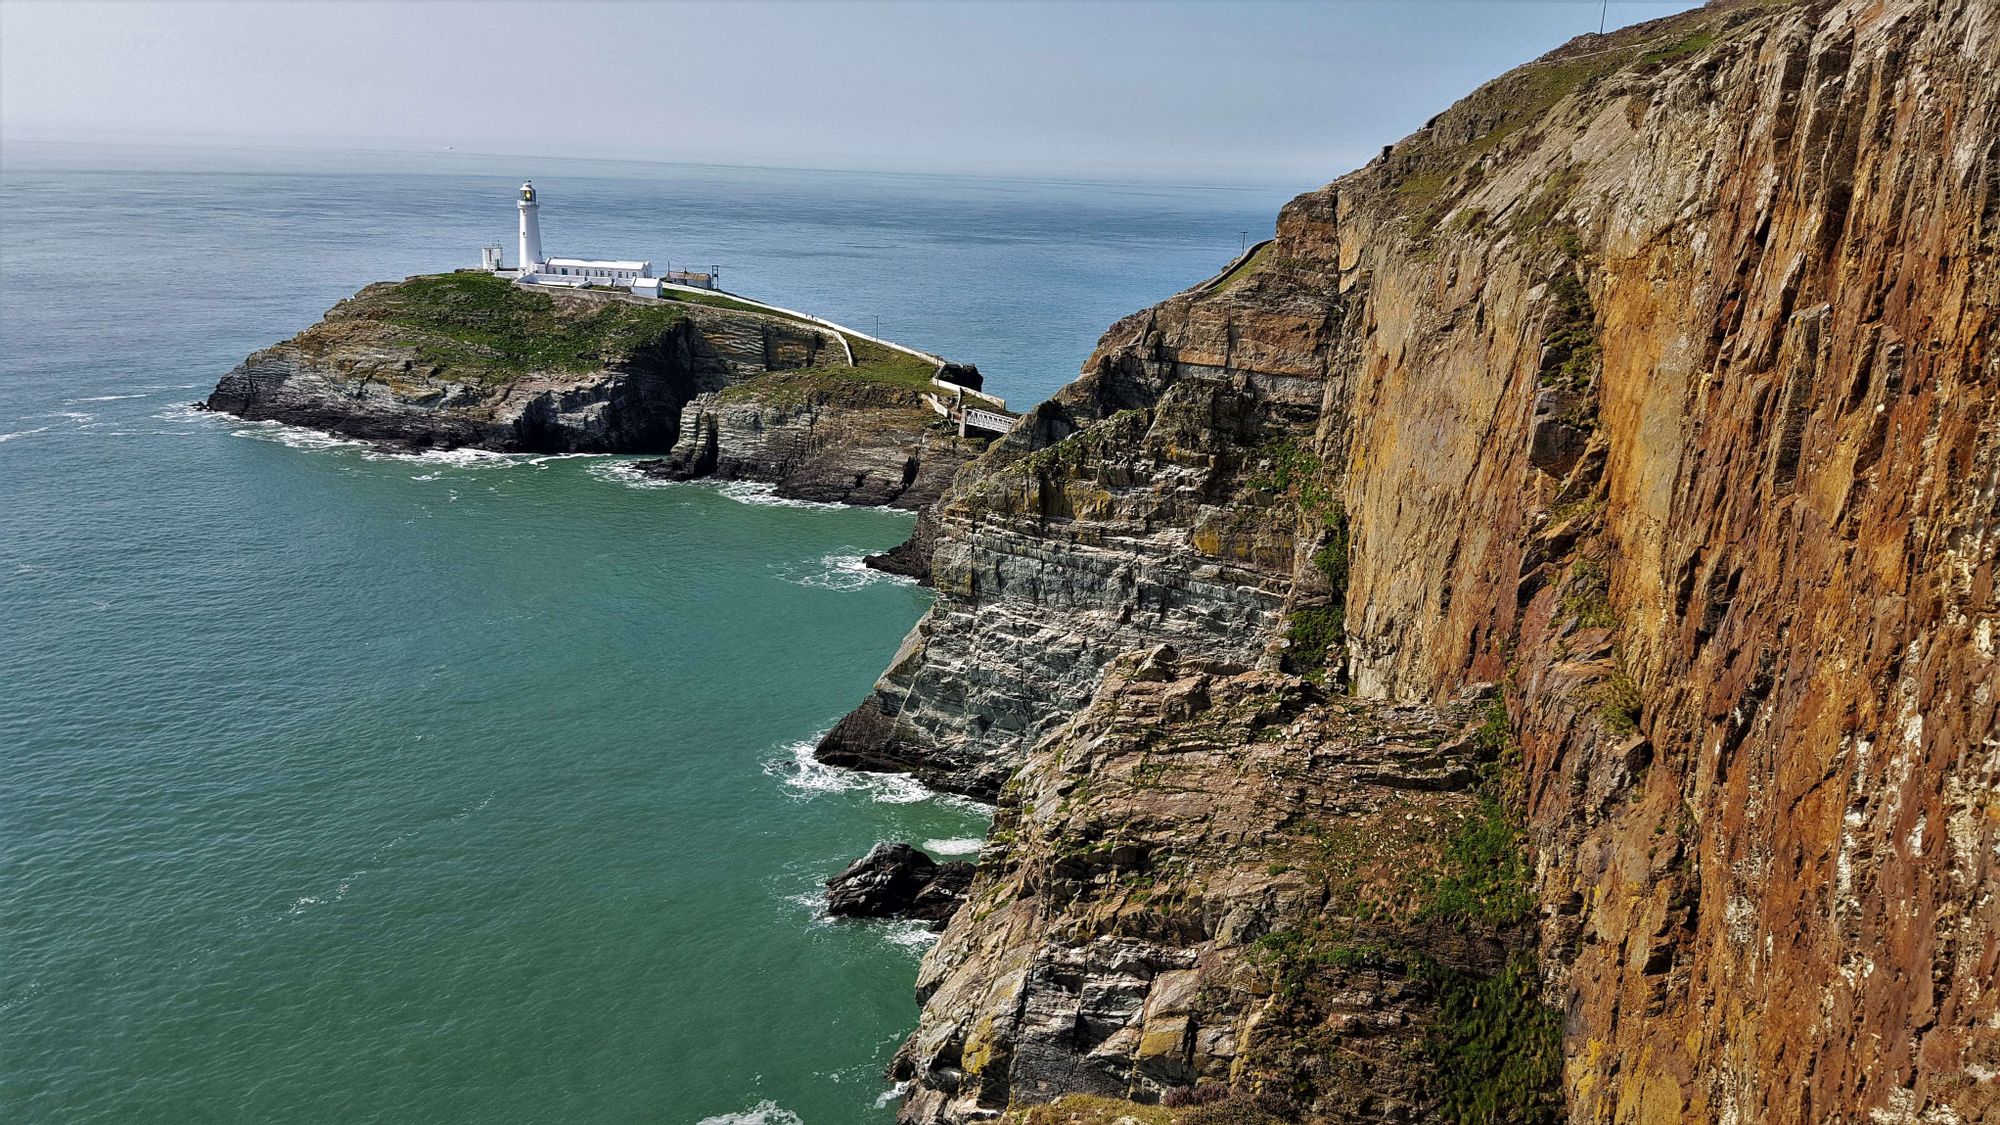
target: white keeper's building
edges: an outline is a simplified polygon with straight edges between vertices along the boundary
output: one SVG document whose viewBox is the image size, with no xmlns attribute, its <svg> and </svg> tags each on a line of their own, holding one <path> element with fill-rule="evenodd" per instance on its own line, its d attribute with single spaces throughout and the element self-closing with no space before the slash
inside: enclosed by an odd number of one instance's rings
<svg viewBox="0 0 2000 1125">
<path fill-rule="evenodd" d="M 595 286 L 627 288 L 642 295 L 659 297 L 663 283 L 712 289 L 716 287 L 712 275 L 677 271 L 665 279 L 653 277 L 650 261 L 549 257 L 543 254 L 539 224 L 539 201 L 532 181 L 522 184 L 516 204 L 519 219 L 518 266 L 509 270 L 503 263 L 504 250 L 497 245 L 482 248 L 482 269 L 530 284 L 574 287 Z"/>
</svg>

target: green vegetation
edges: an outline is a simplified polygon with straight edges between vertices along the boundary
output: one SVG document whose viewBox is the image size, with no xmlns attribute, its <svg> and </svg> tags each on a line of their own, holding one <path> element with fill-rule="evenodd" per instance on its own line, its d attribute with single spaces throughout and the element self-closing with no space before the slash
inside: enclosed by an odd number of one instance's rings
<svg viewBox="0 0 2000 1125">
<path fill-rule="evenodd" d="M 885 384 L 927 389 L 937 368 L 928 360 L 868 341 L 847 337 L 856 365 L 840 373 L 846 376 Z"/>
<path fill-rule="evenodd" d="M 663 304 L 615 300 L 558 303 L 550 294 L 531 291 L 486 273 L 466 272 L 414 278 L 366 297 L 357 313 L 407 331 L 402 342 L 416 349 L 424 362 L 452 370 L 456 376 L 491 383 L 504 383 L 531 371 L 586 372 L 651 345 L 688 316 L 677 304 L 691 304 L 774 317 L 830 334 L 830 330 L 721 295 L 675 293 Z M 860 382 L 910 389 L 927 388 L 935 369 L 929 360 L 867 341 L 846 337 L 856 363 L 846 366 L 846 349 L 821 350 L 819 366 L 774 373 L 723 392 L 801 400 L 820 398 Z"/>
<path fill-rule="evenodd" d="M 1293 671 L 1312 677 L 1322 675 L 1335 658 L 1335 650 L 1345 642 L 1345 606 L 1348 583 L 1349 528 L 1344 508 L 1338 501 L 1330 501 L 1325 542 L 1309 556 L 1311 562 L 1328 584 L 1328 605 L 1294 609 L 1287 624 L 1287 662 Z"/>
<path fill-rule="evenodd" d="M 1415 1049 L 1433 1077 L 1438 1100 L 1431 1120 L 1460 1125 L 1554 1125 L 1563 1120 L 1561 1094 L 1561 1013 L 1542 1000 L 1536 958 L 1529 952 L 1516 953 L 1492 976 L 1456 969 L 1398 941 L 1341 941 L 1323 929 L 1276 931 L 1258 939 L 1252 954 L 1268 966 L 1276 995 L 1287 1004 L 1311 1008 L 1314 990 L 1336 985 L 1339 977 L 1353 970 L 1372 970 L 1420 982 L 1432 991 L 1437 1017 Z"/>
<path fill-rule="evenodd" d="M 1544 354 L 1538 376 L 1543 385 L 1578 391 L 1586 389 L 1596 372 L 1601 352 L 1596 330 L 1594 309 L 1587 290 L 1569 265 L 1560 266 L 1548 283 L 1548 295 L 1555 305 L 1544 342 Z"/>
<path fill-rule="evenodd" d="M 1582 174 L 1574 166 L 1565 168 L 1548 180 L 1520 211 L 1509 219 L 1509 230 L 1518 237 L 1539 237 L 1563 229 L 1567 229 L 1570 238 L 1576 238 L 1574 229 L 1555 227 L 1554 219 L 1568 202 Z"/>
<path fill-rule="evenodd" d="M 1591 558 L 1583 558 L 1572 565 L 1560 604 L 1562 612 L 1573 617 L 1579 626 L 1590 628 L 1611 628 L 1617 626 L 1618 618 L 1609 600 L 1608 573 L 1604 562 Z"/>
<path fill-rule="evenodd" d="M 1551 524 L 1560 524 L 1575 518 L 1593 516 L 1603 510 L 1605 503 L 1603 496 L 1586 494 L 1557 504 L 1549 510 L 1548 517 Z"/>
<path fill-rule="evenodd" d="M 1508 797 L 1512 737 L 1504 699 L 1493 700 L 1474 738 L 1498 757 L 1472 811 L 1446 838 L 1432 872 L 1411 876 L 1414 911 L 1399 913 L 1360 907 L 1355 886 L 1342 884 L 1336 869 L 1385 844 L 1351 833 L 1326 832 L 1319 850 L 1333 857 L 1328 863 L 1302 865 L 1329 873 L 1328 900 L 1345 904 L 1346 917 L 1323 914 L 1302 927 L 1265 934 L 1251 952 L 1268 973 L 1273 991 L 1286 1008 L 1273 1024 L 1313 1028 L 1325 1019 L 1325 1006 L 1352 987 L 1349 972 L 1367 970 L 1420 983 L 1431 992 L 1436 1017 L 1411 1050 L 1434 1077 L 1437 1102 L 1428 1119 L 1458 1125 L 1554 1125 L 1561 1120 L 1561 1013 L 1543 1002 L 1535 956 L 1529 951 L 1515 952 L 1491 975 L 1444 964 L 1416 942 L 1434 927 L 1403 928 L 1398 922 L 1439 922 L 1491 936 L 1529 931 L 1534 910 L 1533 879 L 1520 824 Z M 1305 1036 L 1303 1049 L 1337 1055 L 1341 1044 Z M 1310 1095 L 1309 1067 L 1294 1067 L 1302 1095 Z"/>
<path fill-rule="evenodd" d="M 1637 733 L 1643 708 L 1643 699 L 1636 683 L 1624 668 L 1620 668 L 1598 688 L 1598 714 L 1608 732 L 1621 736 Z"/>
<path fill-rule="evenodd" d="M 744 301 L 720 294 L 703 293 L 699 294 L 667 289 L 662 289 L 661 300 L 699 305 L 775 317 L 803 324 L 812 324 L 805 319 L 781 313 Z"/>
<path fill-rule="evenodd" d="M 1267 933 L 1254 942 L 1252 953 L 1272 973 L 1272 983 L 1282 998 L 1295 999 L 1303 996 L 1321 970 L 1378 967 L 1402 961 L 1408 953 L 1398 946 L 1387 942 L 1339 940 L 1323 927 L 1303 930 L 1280 930 Z"/>
<path fill-rule="evenodd" d="M 1532 872 L 1528 864 L 1520 826 L 1511 808 L 1490 790 L 1480 793 L 1478 805 L 1447 841 L 1439 870 L 1424 876 L 1424 902 L 1419 915 L 1461 924 L 1512 925 L 1526 920 L 1533 908 Z"/>
<path fill-rule="evenodd" d="M 1253 457 L 1269 462 L 1269 467 L 1252 478 L 1249 483 L 1252 488 L 1281 495 L 1293 500 L 1307 517 L 1324 519 L 1337 502 L 1334 492 L 1326 480 L 1327 467 L 1319 458 L 1290 439 L 1280 439 L 1261 447 Z"/>
<path fill-rule="evenodd" d="M 1560 1096 L 1562 1014 L 1542 1001 L 1534 958 L 1528 953 L 1515 954 L 1497 975 L 1484 978 L 1453 970 L 1427 959 L 1416 963 L 1414 974 L 1435 989 L 1441 1017 L 1425 1041 L 1425 1053 L 1434 1063 L 1440 1097 L 1439 1118 L 1457 1125 L 1555 1125 L 1565 1119 Z"/>
<path fill-rule="evenodd" d="M 1328 583 L 1330 596 L 1334 602 L 1344 605 L 1348 587 L 1349 553 L 1349 528 L 1344 506 L 1335 500 L 1326 519 L 1327 527 L 1326 538 L 1322 545 L 1311 554 L 1310 561 Z"/>
<path fill-rule="evenodd" d="M 1326 606 L 1295 610 L 1288 618 L 1286 635 L 1288 646 L 1285 657 L 1289 670 L 1312 679 L 1322 677 L 1333 657 L 1334 648 L 1344 643 L 1344 606 Z"/>
<path fill-rule="evenodd" d="M 1512 732 L 1509 714 L 1504 696 L 1496 695 L 1486 708 L 1481 725 L 1474 733 L 1474 743 L 1488 759 L 1501 759 L 1512 747 Z"/>
<path fill-rule="evenodd" d="M 1345 642 L 1344 616 L 1348 582 L 1349 520 L 1332 484 L 1328 465 L 1290 439 L 1267 444 L 1259 453 L 1268 466 L 1249 482 L 1252 488 L 1289 499 L 1305 520 L 1322 524 L 1324 538 L 1309 560 L 1327 582 L 1328 604 L 1295 608 L 1288 619 L 1286 660 L 1289 670 L 1316 680 L 1324 677 L 1338 646 Z"/>
<path fill-rule="evenodd" d="M 1412 218 L 1420 238 L 1437 233 L 1442 217 L 1452 209 L 1452 201 L 1481 181 L 1480 160 L 1513 136 L 1542 122 L 1560 101 L 1629 66 L 1654 66 L 1674 62 L 1704 50 L 1719 38 L 1715 29 L 1699 25 L 1690 31 L 1674 28 L 1652 43 L 1631 42 L 1588 50 L 1525 66 L 1490 83 L 1467 98 L 1467 108 L 1488 124 L 1486 131 L 1464 143 L 1445 142 L 1444 135 L 1420 135 L 1398 150 L 1414 158 L 1401 165 L 1402 175 L 1393 190 Z"/>
<path fill-rule="evenodd" d="M 1698 29 L 1675 42 L 1652 50 L 1640 56 L 1638 61 L 1642 65 L 1653 65 L 1673 62 L 1704 50 L 1715 42 L 1716 34 L 1712 29 L 1704 27 Z"/>
<path fill-rule="evenodd" d="M 610 302 L 581 315 L 558 309 L 549 295 L 529 292 L 483 272 L 413 278 L 369 299 L 361 314 L 410 331 L 406 343 L 416 348 L 424 361 L 465 374 L 487 373 L 489 382 L 504 382 L 532 370 L 583 372 L 651 344 L 681 319 L 682 313 L 669 307 Z"/>
<path fill-rule="evenodd" d="M 1274 243 L 1266 242 L 1246 257 L 1213 285 L 1210 291 L 1218 293 L 1227 291 L 1248 277 L 1262 269 L 1271 255 Z"/>
</svg>

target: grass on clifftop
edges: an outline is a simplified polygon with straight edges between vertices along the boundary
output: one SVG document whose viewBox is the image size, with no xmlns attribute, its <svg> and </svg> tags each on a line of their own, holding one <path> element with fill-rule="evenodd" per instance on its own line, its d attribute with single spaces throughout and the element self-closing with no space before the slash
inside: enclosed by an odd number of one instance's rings
<svg viewBox="0 0 2000 1125">
<path fill-rule="evenodd" d="M 685 314 L 669 306 L 649 306 L 611 300 L 583 312 L 559 308 L 549 295 L 525 291 L 500 278 L 480 273 L 458 273 L 410 279 L 371 299 L 362 314 L 411 331 L 407 343 L 417 348 L 424 361 L 463 372 L 485 370 L 495 383 L 533 371 L 586 372 L 648 344 L 677 323 Z"/>
<path fill-rule="evenodd" d="M 750 399 L 779 404 L 824 400 L 857 383 L 905 390 L 912 393 L 928 389 L 935 367 L 926 360 L 849 336 L 847 340 L 854 353 L 855 367 L 845 366 L 844 355 L 837 347 L 822 351 L 832 357 L 825 365 L 776 371 L 727 387 L 717 396 L 724 401 Z M 928 412 L 929 408 L 911 398 L 912 405 Z"/>
<path fill-rule="evenodd" d="M 596 302 L 561 301 L 485 273 L 463 272 L 410 279 L 364 299 L 357 314 L 409 331 L 403 342 L 417 349 L 423 360 L 477 381 L 500 384 L 532 371 L 586 373 L 652 343 L 688 315 L 678 304 L 694 304 L 809 324 L 721 295 L 676 294 L 669 303 L 656 304 L 608 299 Z M 935 367 L 927 360 L 849 336 L 856 366 L 848 367 L 841 348 L 821 349 L 827 364 L 794 372 L 780 372 L 805 395 L 853 380 L 915 389 L 927 387 Z"/>
<path fill-rule="evenodd" d="M 838 373 L 875 382 L 919 388 L 927 388 L 936 370 L 935 365 L 924 359 L 851 336 L 847 338 L 854 355 L 856 367 Z"/>
<path fill-rule="evenodd" d="M 1221 293 L 1229 290 L 1263 268 L 1275 242 L 1268 241 L 1248 255 L 1214 283 L 1210 291 L 1214 293 Z"/>
</svg>

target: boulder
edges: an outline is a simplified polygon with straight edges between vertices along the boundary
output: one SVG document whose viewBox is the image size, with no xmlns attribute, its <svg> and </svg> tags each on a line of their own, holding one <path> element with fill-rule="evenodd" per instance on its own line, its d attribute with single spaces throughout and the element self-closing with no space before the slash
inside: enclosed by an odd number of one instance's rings
<svg viewBox="0 0 2000 1125">
<path fill-rule="evenodd" d="M 882 842 L 826 883 L 828 914 L 847 917 L 906 918 L 941 921 L 955 910 L 972 878 L 973 864 L 961 862 L 940 865 L 925 853 L 905 843 Z"/>
</svg>

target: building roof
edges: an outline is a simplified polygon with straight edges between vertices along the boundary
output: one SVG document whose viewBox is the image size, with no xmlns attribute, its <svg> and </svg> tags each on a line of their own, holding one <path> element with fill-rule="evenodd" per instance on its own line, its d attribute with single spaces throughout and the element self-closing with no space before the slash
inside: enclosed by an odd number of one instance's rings
<svg viewBox="0 0 2000 1125">
<path fill-rule="evenodd" d="M 553 257 L 546 260 L 545 265 L 592 268 L 611 270 L 622 270 L 643 271 L 649 267 L 651 263 L 644 261 L 583 259 L 576 258 Z"/>
</svg>

